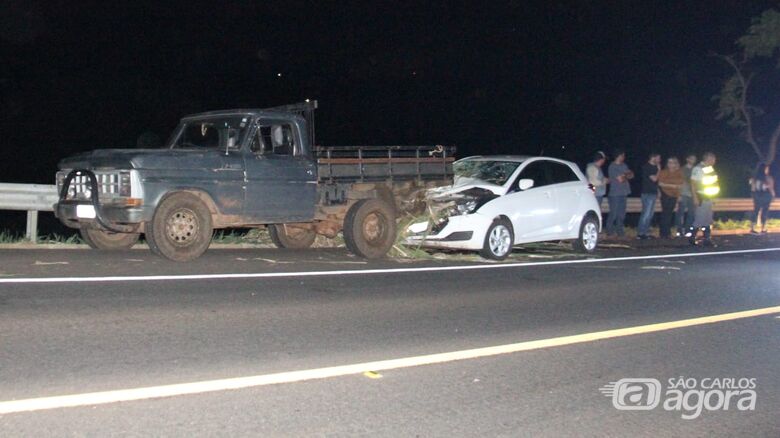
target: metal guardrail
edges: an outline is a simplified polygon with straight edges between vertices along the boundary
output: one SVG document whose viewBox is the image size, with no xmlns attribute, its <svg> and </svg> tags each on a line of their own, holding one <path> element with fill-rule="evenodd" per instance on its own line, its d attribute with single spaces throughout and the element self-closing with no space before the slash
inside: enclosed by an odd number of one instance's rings
<svg viewBox="0 0 780 438">
<path fill-rule="evenodd" d="M 26 238 L 33 242 L 37 242 L 38 211 L 53 211 L 53 205 L 58 202 L 58 193 L 55 185 L 27 184 L 0 183 L 0 210 L 12 210 L 27 211 Z M 753 210 L 753 202 L 751 198 L 717 198 L 714 202 L 714 212 L 745 212 Z M 641 198 L 631 197 L 627 199 L 627 213 L 641 213 Z M 771 210 L 780 210 L 780 199 L 774 199 L 771 205 Z M 601 204 L 602 213 L 608 213 L 609 209 L 606 197 Z M 655 207 L 656 212 L 661 212 L 660 200 L 657 200 Z"/>
<path fill-rule="evenodd" d="M 0 183 L 0 210 L 12 210 L 27 211 L 26 238 L 32 242 L 37 242 L 37 233 L 38 211 L 53 211 L 53 205 L 58 202 L 58 193 L 55 185 L 25 184 Z"/>
<path fill-rule="evenodd" d="M 754 209 L 752 198 L 715 198 L 713 205 L 713 212 L 748 212 Z M 629 197 L 627 200 L 627 213 L 640 213 L 642 209 L 641 199 L 637 197 Z M 601 208 L 603 213 L 609 213 L 608 201 L 605 196 L 602 202 Z M 780 210 L 780 198 L 773 200 L 770 210 Z M 655 212 L 661 212 L 661 208 L 660 199 L 657 199 L 655 206 Z"/>
</svg>

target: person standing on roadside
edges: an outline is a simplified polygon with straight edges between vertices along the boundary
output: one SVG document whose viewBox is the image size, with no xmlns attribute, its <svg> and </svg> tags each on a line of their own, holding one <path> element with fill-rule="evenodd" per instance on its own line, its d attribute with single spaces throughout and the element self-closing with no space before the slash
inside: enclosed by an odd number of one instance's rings
<svg viewBox="0 0 780 438">
<path fill-rule="evenodd" d="M 629 180 L 633 179 L 634 174 L 625 163 L 625 152 L 621 150 L 616 150 L 614 154 L 614 159 L 608 168 L 608 175 L 610 183 L 610 188 L 608 192 L 608 198 L 609 212 L 607 220 L 606 231 L 608 235 L 616 235 L 620 237 L 626 236 L 624 226 L 626 211 L 626 200 L 631 191 Z"/>
<path fill-rule="evenodd" d="M 693 168 L 691 178 L 692 192 L 694 196 L 695 212 L 692 229 L 690 231 L 691 235 L 689 239 L 690 244 L 695 245 L 697 235 L 699 230 L 703 231 L 704 239 L 702 243 L 706 246 L 714 246 L 711 240 L 711 228 L 713 221 L 713 198 L 717 196 L 720 192 L 718 177 L 715 171 L 714 166 L 716 162 L 716 157 L 714 153 L 710 152 L 706 152 L 702 158 L 702 162 Z"/>
<path fill-rule="evenodd" d="M 681 194 L 684 181 L 684 174 L 680 167 L 679 160 L 675 157 L 669 157 L 667 161 L 666 167 L 658 173 L 658 183 L 661 193 L 661 204 L 662 210 L 660 224 L 660 237 L 666 239 L 671 238 L 671 232 L 674 219 L 674 212 Z"/>
<path fill-rule="evenodd" d="M 648 160 L 642 167 L 641 192 L 641 199 L 642 209 L 639 220 L 637 231 L 637 239 L 647 239 L 651 237 L 649 234 L 651 224 L 654 213 L 655 205 L 658 195 L 658 174 L 660 170 L 660 155 L 656 153 L 652 153 L 648 156 Z"/>
<path fill-rule="evenodd" d="M 755 229 L 760 215 L 761 218 L 761 234 L 767 233 L 767 221 L 772 200 L 776 195 L 774 185 L 774 180 L 770 173 L 770 166 L 763 162 L 758 164 L 753 176 L 750 180 L 751 192 L 754 204 L 754 212 L 752 217 L 750 234 L 759 234 Z"/>
<path fill-rule="evenodd" d="M 594 155 L 592 162 L 588 163 L 586 169 L 586 173 L 589 183 L 594 187 L 596 199 L 600 209 L 601 207 L 602 201 L 607 191 L 607 184 L 609 184 L 609 178 L 605 177 L 602 168 L 606 161 L 606 155 L 601 151 L 597 151 Z"/>
<path fill-rule="evenodd" d="M 691 237 L 688 234 L 693 222 L 695 209 L 691 184 L 691 175 L 693 167 L 697 164 L 697 156 L 694 154 L 689 154 L 686 158 L 686 164 L 681 169 L 683 176 L 683 184 L 678 205 L 675 221 L 677 226 L 677 236 Z"/>
</svg>

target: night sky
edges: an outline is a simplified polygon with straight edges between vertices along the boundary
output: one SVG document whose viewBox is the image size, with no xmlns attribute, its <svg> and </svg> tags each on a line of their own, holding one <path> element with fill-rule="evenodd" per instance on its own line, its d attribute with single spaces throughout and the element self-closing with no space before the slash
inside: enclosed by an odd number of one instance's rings
<svg viewBox="0 0 780 438">
<path fill-rule="evenodd" d="M 777 4 L 771 1 L 615 1 L 347 2 L 155 2 L 145 6 L 138 2 L 4 1 L 0 18 L 0 78 L 3 182 L 52 182 L 57 160 L 74 152 L 106 147 L 134 147 L 138 144 L 162 144 L 181 115 L 212 109 L 272 106 L 310 98 L 320 100 L 317 125 L 319 144 L 447 144 L 459 147 L 459 155 L 500 153 L 549 154 L 585 163 L 595 149 L 626 148 L 631 166 L 637 167 L 651 149 L 665 154 L 713 149 L 721 155 L 724 175 L 741 175 L 756 161 L 734 130 L 714 119 L 715 105 L 711 100 L 730 71 L 708 52 L 734 53 L 734 40 L 746 31 L 752 17 Z M 764 100 L 778 101 L 770 92 Z"/>
</svg>

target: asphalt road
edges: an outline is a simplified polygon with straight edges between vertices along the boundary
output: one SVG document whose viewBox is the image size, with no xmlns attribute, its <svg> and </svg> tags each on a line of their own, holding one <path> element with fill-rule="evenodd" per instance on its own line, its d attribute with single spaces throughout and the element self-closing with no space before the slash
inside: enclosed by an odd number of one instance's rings
<svg viewBox="0 0 780 438">
<path fill-rule="evenodd" d="M 168 263 L 139 250 L 110 253 L 75 250 L 0 250 L 0 316 L 0 411 L 10 401 L 282 373 L 488 347 L 780 306 L 780 251 L 677 257 L 614 259 L 700 251 L 657 244 L 634 249 L 612 248 L 587 261 L 554 247 L 522 252 L 508 265 L 439 261 L 414 262 L 382 261 L 366 263 L 338 249 L 295 252 L 268 250 L 217 250 L 190 264 Z M 585 342 L 420 366 L 383 369 L 375 374 L 349 373 L 335 377 L 133 401 L 0 414 L 0 436 L 95 436 L 128 435 L 183 436 L 240 435 L 267 436 L 343 435 L 402 436 L 669 436 L 780 436 L 780 313 Z M 753 410 L 704 410 L 696 419 L 682 419 L 683 410 L 618 410 L 598 388 L 623 378 L 654 378 L 663 383 L 682 376 L 700 381 L 706 378 L 755 379 L 756 404 Z M 717 251 L 780 247 L 778 239 L 723 240 Z M 101 277 L 101 281 L 77 281 L 79 277 Z M 43 283 L 30 282 L 54 276 L 59 280 Z M 150 275 L 172 276 L 163 278 L 122 278 Z M 215 274 L 204 278 L 175 276 Z M 295 274 L 316 271 L 316 277 Z"/>
</svg>

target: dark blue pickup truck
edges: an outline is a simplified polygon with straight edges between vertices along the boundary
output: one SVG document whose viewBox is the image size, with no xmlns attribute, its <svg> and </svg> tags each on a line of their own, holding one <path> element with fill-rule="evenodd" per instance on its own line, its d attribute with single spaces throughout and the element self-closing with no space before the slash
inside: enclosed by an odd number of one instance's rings
<svg viewBox="0 0 780 438">
<path fill-rule="evenodd" d="M 371 258 L 383 257 L 395 242 L 396 220 L 400 212 L 418 210 L 424 201 L 424 190 L 435 186 L 451 184 L 453 148 L 438 146 L 348 146 L 314 147 L 313 113 L 317 106 L 316 101 L 273 108 L 214 111 L 184 117 L 163 149 L 103 149 L 73 156 L 60 161 L 57 182 L 60 198 L 54 209 L 56 215 L 67 226 L 80 229 L 81 236 L 93 248 L 105 250 L 126 248 L 135 244 L 142 233 L 152 252 L 172 260 L 185 261 L 199 257 L 209 246 L 214 229 L 229 228 L 268 227 L 272 240 L 280 248 L 305 248 L 312 244 L 317 234 L 334 237 L 341 231 L 348 249 L 359 256 Z"/>
</svg>

